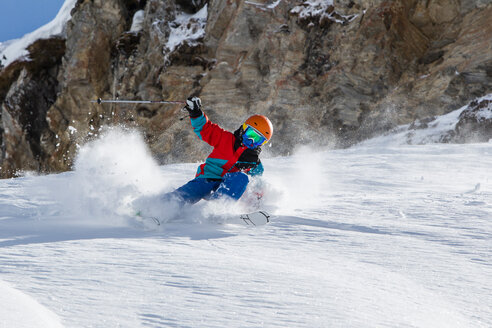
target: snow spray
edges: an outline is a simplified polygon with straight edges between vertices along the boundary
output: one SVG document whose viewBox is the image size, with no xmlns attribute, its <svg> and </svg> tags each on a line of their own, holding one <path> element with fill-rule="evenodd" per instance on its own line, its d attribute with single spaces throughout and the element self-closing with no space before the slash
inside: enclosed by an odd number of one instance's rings
<svg viewBox="0 0 492 328">
<path fill-rule="evenodd" d="M 329 188 L 329 184 L 324 173 L 327 164 L 322 152 L 316 151 L 305 146 L 297 149 L 291 158 L 286 158 L 284 162 L 280 159 L 276 159 L 276 167 L 269 168 L 268 161 L 265 161 L 266 172 L 268 169 L 267 180 L 271 186 L 275 186 L 274 190 L 281 190 L 279 195 L 276 196 L 277 200 L 277 206 L 284 210 L 291 211 L 311 205 L 319 204 L 320 198 L 320 194 Z"/>
<path fill-rule="evenodd" d="M 158 194 L 166 190 L 167 185 L 158 165 L 152 157 L 140 133 L 119 128 L 110 128 L 101 134 L 99 138 L 82 146 L 79 151 L 74 164 L 74 170 L 70 179 L 71 183 L 67 186 L 58 186 L 59 190 L 54 191 L 65 212 L 69 213 L 73 216 L 81 218 L 93 218 L 97 220 L 107 220 L 133 214 L 132 201 L 139 197 Z"/>
</svg>

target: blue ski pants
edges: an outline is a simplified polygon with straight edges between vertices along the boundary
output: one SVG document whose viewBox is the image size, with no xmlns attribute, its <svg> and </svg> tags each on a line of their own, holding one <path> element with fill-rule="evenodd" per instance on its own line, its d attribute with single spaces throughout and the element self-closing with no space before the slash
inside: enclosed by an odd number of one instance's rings
<svg viewBox="0 0 492 328">
<path fill-rule="evenodd" d="M 195 178 L 179 188 L 172 192 L 163 196 L 164 199 L 169 199 L 174 198 L 189 204 L 193 204 L 203 199 L 218 199 L 225 196 L 238 201 L 245 191 L 249 182 L 249 178 L 245 173 L 239 172 L 228 173 L 221 179 Z"/>
</svg>

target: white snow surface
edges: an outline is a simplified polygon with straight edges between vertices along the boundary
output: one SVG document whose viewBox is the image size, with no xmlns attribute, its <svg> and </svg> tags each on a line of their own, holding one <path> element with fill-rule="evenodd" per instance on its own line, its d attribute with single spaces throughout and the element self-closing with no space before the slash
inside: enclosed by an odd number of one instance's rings
<svg viewBox="0 0 492 328">
<path fill-rule="evenodd" d="M 7 284 L 4 282 L 0 281 L 0 327 L 32 328 L 32 327 L 55 328 L 63 327 L 61 324 L 60 320 L 55 314 L 39 304 L 39 303 L 32 298 Z"/>
<path fill-rule="evenodd" d="M 0 42 L 0 59 L 5 67 L 6 66 L 20 58 L 28 55 L 27 47 L 38 39 L 48 38 L 63 33 L 66 24 L 71 17 L 70 13 L 78 0 L 65 0 L 65 1 L 55 18 L 50 22 L 34 31 L 29 33 L 18 39 L 11 40 L 4 42 Z M 7 59 L 3 59 L 4 55 Z"/>
<path fill-rule="evenodd" d="M 267 226 L 251 227 L 231 223 L 236 214 L 250 210 L 244 203 L 202 202 L 180 212 L 159 200 L 159 195 L 181 185 L 193 177 L 198 163 L 160 166 L 155 164 L 141 136 L 137 132 L 115 129 L 105 133 L 95 142 L 81 147 L 74 172 L 43 176 L 27 175 L 21 178 L 0 181 L 0 279 L 31 299 L 14 299 L 15 315 L 0 310 L 3 327 L 17 327 L 18 314 L 24 313 L 25 318 L 51 310 L 49 325 L 56 326 L 56 315 L 64 327 L 492 327 L 492 180 L 491 167 L 492 143 L 457 145 L 448 144 L 394 145 L 388 136 L 370 144 L 343 150 L 324 151 L 301 148 L 291 157 L 264 159 L 265 171 L 263 182 L 266 193 L 261 208 L 270 210 L 274 215 Z M 134 204 L 148 204 L 147 210 L 157 211 L 165 220 L 161 228 L 151 229 L 142 226 L 130 215 L 137 209 Z M 11 288 L 0 285 L 0 309 L 10 304 Z"/>
</svg>

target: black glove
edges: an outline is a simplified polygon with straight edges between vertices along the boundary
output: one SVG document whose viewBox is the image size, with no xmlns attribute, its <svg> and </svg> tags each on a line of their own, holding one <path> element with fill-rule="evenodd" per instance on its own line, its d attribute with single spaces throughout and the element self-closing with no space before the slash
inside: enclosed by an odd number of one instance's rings
<svg viewBox="0 0 492 328">
<path fill-rule="evenodd" d="M 189 113 L 191 118 L 196 118 L 202 116 L 203 113 L 201 109 L 201 102 L 200 98 L 196 97 L 190 97 L 186 100 L 186 104 L 185 108 Z"/>
</svg>

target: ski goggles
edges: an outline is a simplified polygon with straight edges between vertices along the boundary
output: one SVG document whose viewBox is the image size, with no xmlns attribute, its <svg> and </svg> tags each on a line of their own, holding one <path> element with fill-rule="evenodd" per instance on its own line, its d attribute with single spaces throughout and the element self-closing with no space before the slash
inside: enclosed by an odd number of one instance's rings
<svg viewBox="0 0 492 328">
<path fill-rule="evenodd" d="M 251 126 L 247 125 L 248 124 L 243 124 L 243 131 L 244 129 L 243 138 L 243 144 L 249 148 L 255 148 L 264 144 L 267 142 L 267 139 L 258 131 Z"/>
</svg>

